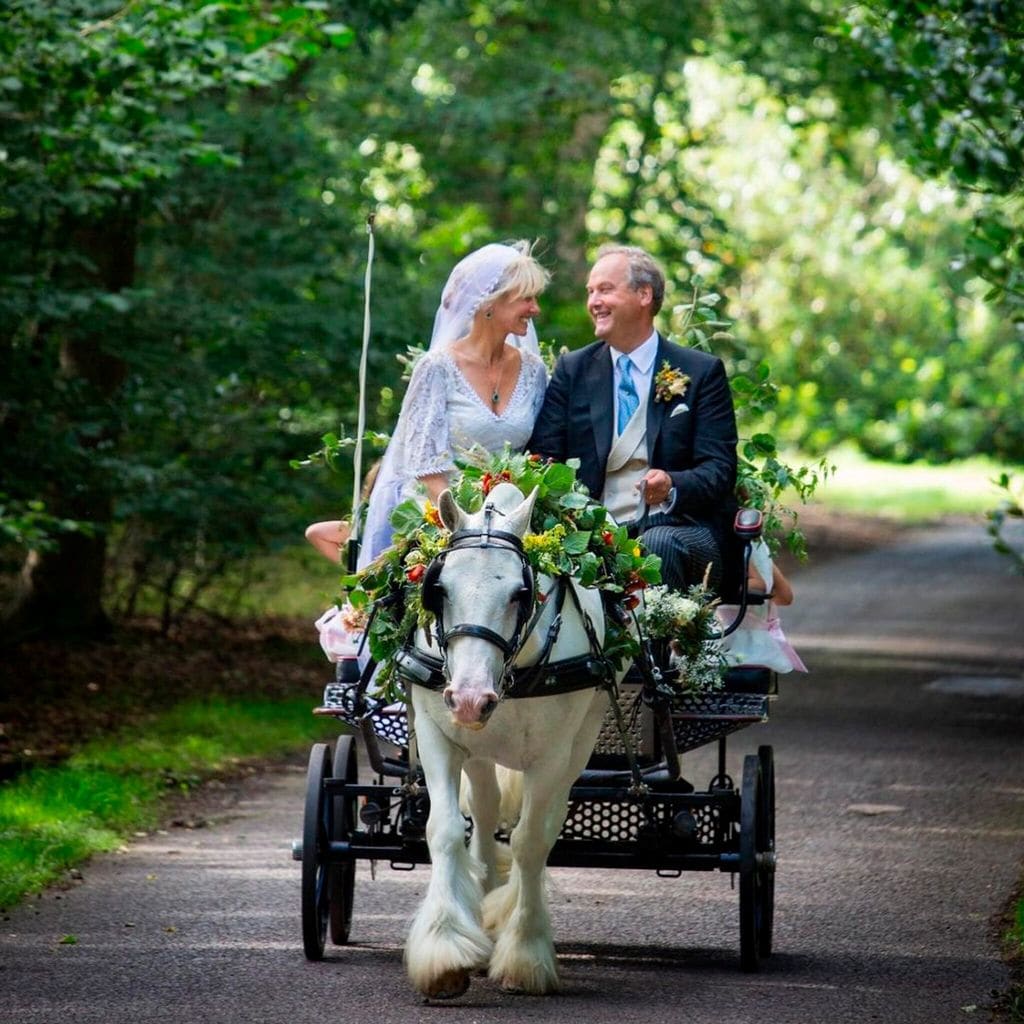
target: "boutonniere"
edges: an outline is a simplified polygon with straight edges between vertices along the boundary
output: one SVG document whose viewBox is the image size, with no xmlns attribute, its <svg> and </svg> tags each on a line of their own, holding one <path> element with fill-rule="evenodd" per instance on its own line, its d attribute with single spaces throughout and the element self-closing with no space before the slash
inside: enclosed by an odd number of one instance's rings
<svg viewBox="0 0 1024 1024">
<path fill-rule="evenodd" d="M 685 395 L 691 379 L 688 375 L 673 367 L 666 359 L 655 376 L 655 401 L 668 402 Z"/>
</svg>

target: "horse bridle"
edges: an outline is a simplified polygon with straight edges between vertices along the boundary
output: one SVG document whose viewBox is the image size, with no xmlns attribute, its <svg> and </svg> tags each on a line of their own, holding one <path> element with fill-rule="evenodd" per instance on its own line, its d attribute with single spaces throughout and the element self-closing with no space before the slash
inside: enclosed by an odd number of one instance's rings
<svg viewBox="0 0 1024 1024">
<path fill-rule="evenodd" d="M 484 528 L 459 530 L 452 534 L 447 548 L 434 558 L 427 568 L 422 585 L 422 606 L 435 617 L 434 633 L 447 671 L 447 648 L 452 639 L 462 636 L 470 636 L 485 640 L 498 648 L 503 654 L 501 689 L 505 684 L 524 639 L 524 628 L 530 619 L 534 604 L 534 574 L 526 555 L 521 538 L 514 534 L 489 528 L 494 508 L 486 505 Z M 444 623 L 444 594 L 440 581 L 447 557 L 454 550 L 499 548 L 514 553 L 519 559 L 523 582 L 515 596 L 517 607 L 516 623 L 512 636 L 508 638 L 482 624 L 460 623 L 446 629 Z"/>
</svg>

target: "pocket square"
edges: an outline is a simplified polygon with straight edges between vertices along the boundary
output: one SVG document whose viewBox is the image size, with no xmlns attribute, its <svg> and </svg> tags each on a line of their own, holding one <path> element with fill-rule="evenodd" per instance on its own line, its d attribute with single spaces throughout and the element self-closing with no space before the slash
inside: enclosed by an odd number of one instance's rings
<svg viewBox="0 0 1024 1024">
<path fill-rule="evenodd" d="M 689 407 L 686 403 L 681 403 L 673 409 L 669 417 L 672 418 L 683 413 L 690 411 Z"/>
</svg>

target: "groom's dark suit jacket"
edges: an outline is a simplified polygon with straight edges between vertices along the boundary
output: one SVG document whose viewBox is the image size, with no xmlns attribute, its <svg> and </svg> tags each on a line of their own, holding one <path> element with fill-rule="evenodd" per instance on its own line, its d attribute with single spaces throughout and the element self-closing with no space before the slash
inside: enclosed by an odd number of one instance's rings
<svg viewBox="0 0 1024 1024">
<path fill-rule="evenodd" d="M 650 466 L 668 472 L 676 489 L 676 500 L 668 515 L 669 523 L 708 525 L 722 541 L 735 505 L 737 427 L 730 389 L 721 359 L 671 342 L 660 336 L 652 376 L 646 426 Z M 615 413 L 611 356 L 607 343 L 599 342 L 559 357 L 527 449 L 560 462 L 577 457 L 581 463 L 578 476 L 595 498 L 599 498 L 604 488 L 606 465 L 613 440 Z M 665 362 L 691 377 L 685 395 L 667 401 L 654 401 L 654 378 Z"/>
</svg>

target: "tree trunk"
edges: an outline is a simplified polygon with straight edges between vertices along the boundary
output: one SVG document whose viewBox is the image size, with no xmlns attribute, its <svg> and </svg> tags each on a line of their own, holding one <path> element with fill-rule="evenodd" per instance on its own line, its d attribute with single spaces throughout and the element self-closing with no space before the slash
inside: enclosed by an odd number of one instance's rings
<svg viewBox="0 0 1024 1024">
<path fill-rule="evenodd" d="M 87 467 L 73 491 L 62 489 L 52 492 L 47 509 L 56 516 L 90 524 L 92 532 L 65 532 L 58 535 L 56 548 L 49 551 L 31 551 L 23 564 L 18 592 L 2 619 L 4 639 L 16 642 L 31 636 L 52 634 L 58 637 L 98 637 L 108 632 L 111 625 L 102 605 L 107 546 L 106 532 L 111 522 L 113 503 L 111 483 L 107 474 L 89 466 L 88 450 L 117 441 L 113 425 L 99 435 L 76 439 Z M 128 204 L 103 223 L 78 225 L 67 233 L 71 248 L 83 255 L 92 265 L 94 271 L 73 282 L 61 282 L 63 287 L 86 287 L 118 292 L 134 281 L 137 214 L 132 204 Z M 124 360 L 105 351 L 101 333 L 75 335 L 73 324 L 60 341 L 60 375 L 85 381 L 95 399 L 109 404 L 125 380 L 127 367 Z M 68 422 L 69 434 L 76 434 L 77 423 Z"/>
</svg>

